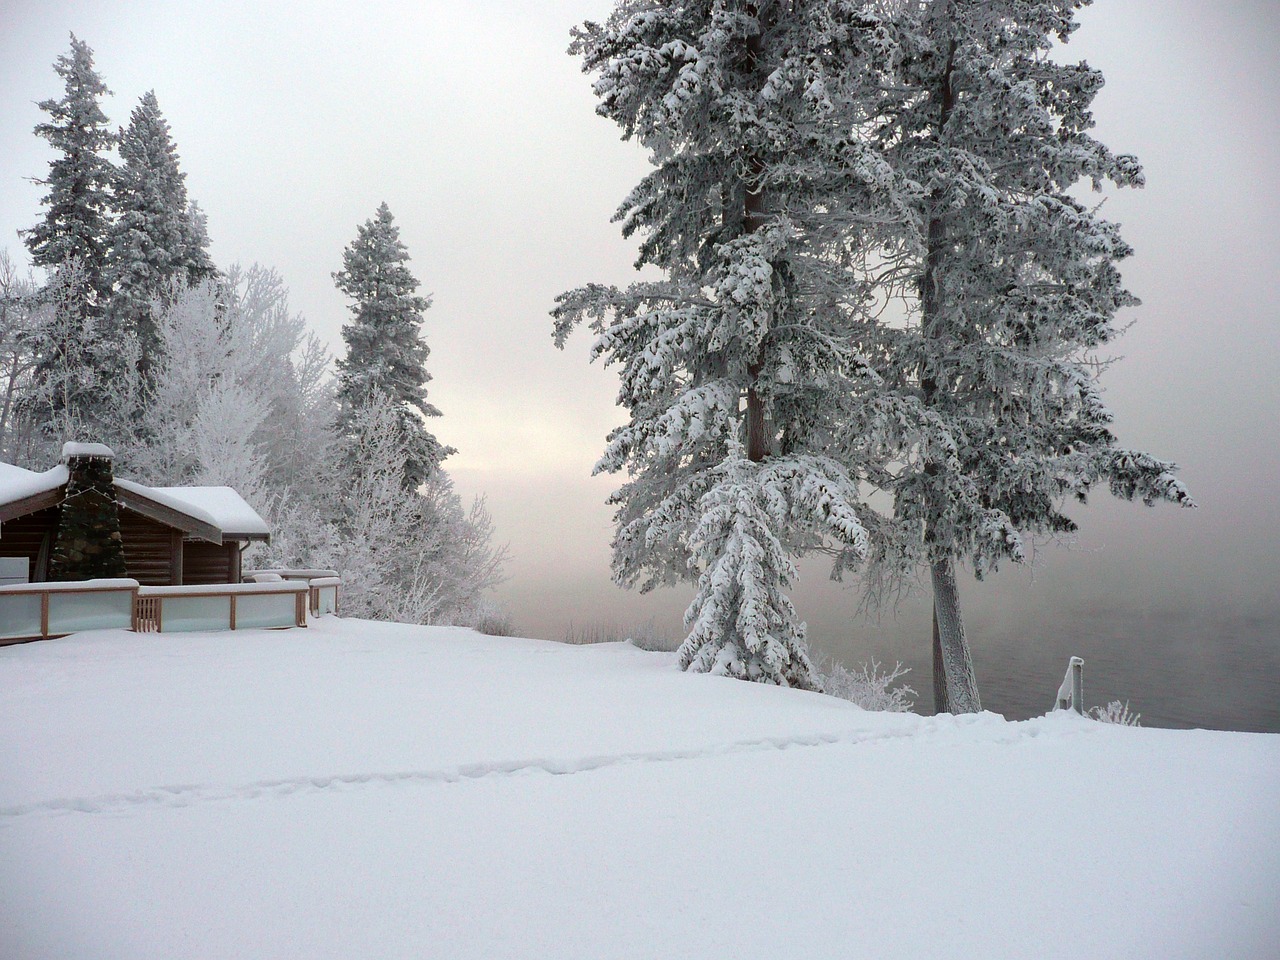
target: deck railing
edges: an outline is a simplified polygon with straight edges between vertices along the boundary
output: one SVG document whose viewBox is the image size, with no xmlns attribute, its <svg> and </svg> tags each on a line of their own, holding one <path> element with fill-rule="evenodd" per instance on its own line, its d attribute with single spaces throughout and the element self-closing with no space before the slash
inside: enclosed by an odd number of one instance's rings
<svg viewBox="0 0 1280 960">
<path fill-rule="evenodd" d="M 306 627 L 307 605 L 310 588 L 307 583 L 281 581 L 273 583 L 256 583 L 147 587 L 139 587 L 138 598 L 140 606 L 138 629 L 145 632 L 174 632 L 204 630 L 232 630 L 250 628 Z"/>
<path fill-rule="evenodd" d="M 167 632 L 261 628 L 306 627 L 308 615 L 319 617 L 338 612 L 341 581 L 336 575 L 252 583 L 168 586 L 142 586 L 132 579 L 37 583 L 0 586 L 0 645 L 60 637 L 76 631 L 94 629 L 131 629 L 137 632 Z"/>
<path fill-rule="evenodd" d="M 310 587 L 310 595 L 309 608 L 312 615 L 317 617 L 337 613 L 339 604 L 339 596 L 341 581 L 338 571 L 318 568 L 263 568 L 243 571 L 243 578 L 247 581 L 268 582 L 272 580 L 307 582 Z"/>
<path fill-rule="evenodd" d="M 319 568 L 256 568 L 243 571 L 242 575 L 245 580 L 249 580 L 255 577 L 277 576 L 286 581 L 309 581 L 313 580 L 339 577 L 338 571 Z"/>
<path fill-rule="evenodd" d="M 58 637 L 80 630 L 108 628 L 127 629 L 136 627 L 136 599 L 140 584 L 134 579 L 106 579 L 72 582 L 48 582 L 0 586 L 0 644 Z"/>
<path fill-rule="evenodd" d="M 340 577 L 336 576 L 323 577 L 309 580 L 310 606 L 311 615 L 317 617 L 338 613 L 341 582 Z"/>
<path fill-rule="evenodd" d="M 1084 714 L 1083 691 L 1083 659 L 1077 656 L 1072 656 L 1069 660 L 1068 667 L 1057 694 L 1054 710 L 1072 709 L 1079 714 Z"/>
</svg>

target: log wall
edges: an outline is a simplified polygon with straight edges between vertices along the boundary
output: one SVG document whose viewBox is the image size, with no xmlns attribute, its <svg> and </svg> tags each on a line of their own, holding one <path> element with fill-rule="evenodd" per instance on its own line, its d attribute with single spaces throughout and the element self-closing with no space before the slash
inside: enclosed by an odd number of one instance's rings
<svg viewBox="0 0 1280 960">
<path fill-rule="evenodd" d="M 219 584 L 240 582 L 240 569 L 238 544 L 233 542 L 220 545 L 198 540 L 183 541 L 183 584 Z"/>
<path fill-rule="evenodd" d="M 48 546 L 58 519 L 58 507 L 51 507 L 0 524 L 0 556 L 25 557 L 29 560 L 28 578 L 32 582 L 45 579 Z M 46 561 L 44 565 L 40 563 L 42 559 Z M 43 550 L 45 557 L 41 556 Z"/>
<path fill-rule="evenodd" d="M 171 585 L 180 581 L 174 579 L 175 570 L 182 553 L 175 551 L 175 537 L 171 528 L 122 506 L 119 512 L 121 532 L 128 576 L 147 586 Z"/>
</svg>

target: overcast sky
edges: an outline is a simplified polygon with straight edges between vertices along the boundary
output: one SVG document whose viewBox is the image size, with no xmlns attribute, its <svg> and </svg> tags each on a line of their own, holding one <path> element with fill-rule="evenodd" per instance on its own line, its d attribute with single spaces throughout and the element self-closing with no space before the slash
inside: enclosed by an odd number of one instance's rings
<svg viewBox="0 0 1280 960">
<path fill-rule="evenodd" d="M 432 400 L 445 414 L 432 428 L 460 452 L 446 464 L 462 492 L 487 494 L 500 539 L 512 546 L 511 580 L 498 592 L 525 634 L 559 637 L 568 621 L 632 623 L 652 617 L 673 633 L 692 590 L 644 598 L 617 591 L 608 578 L 611 478 L 588 477 L 608 429 L 620 421 L 614 373 L 587 363 L 589 335 L 577 334 L 563 354 L 552 348 L 548 312 L 556 293 L 586 281 L 627 282 L 635 249 L 608 220 L 617 204 L 647 168 L 644 154 L 595 113 L 588 80 L 565 53 L 571 24 L 608 15 L 606 0 L 419 0 L 292 4 L 226 0 L 42 0 L 38 3 L 0 0 L 0 248 L 23 254 L 16 231 L 37 221 L 41 190 L 27 179 L 43 175 L 52 154 L 30 131 L 43 118 L 34 101 L 62 93 L 50 64 L 69 47 L 69 30 L 89 43 L 112 94 L 104 106 L 113 124 L 123 124 L 141 93 L 153 88 L 172 129 L 190 192 L 207 213 L 216 262 L 272 265 L 284 275 L 295 307 L 336 351 L 346 307 L 330 278 L 357 226 L 388 201 L 433 306 L 427 315 Z M 1114 149 L 1139 155 L 1149 187 L 1108 198 L 1106 210 L 1138 252 L 1124 269 L 1130 288 L 1144 300 L 1104 381 L 1122 442 L 1177 461 L 1201 508 L 1195 512 L 1099 502 L 1077 513 L 1083 529 L 1078 549 L 1048 551 L 1033 581 L 1017 572 L 978 592 L 978 603 L 1036 609 L 1087 604 L 1266 606 L 1280 583 L 1280 354 L 1276 302 L 1280 265 L 1280 82 L 1280 4 L 1239 0 L 1100 0 L 1064 54 L 1103 69 L 1108 83 L 1096 102 L 1099 136 Z M 820 566 L 806 566 L 796 601 L 819 641 L 848 627 L 856 594 L 826 583 Z"/>
</svg>

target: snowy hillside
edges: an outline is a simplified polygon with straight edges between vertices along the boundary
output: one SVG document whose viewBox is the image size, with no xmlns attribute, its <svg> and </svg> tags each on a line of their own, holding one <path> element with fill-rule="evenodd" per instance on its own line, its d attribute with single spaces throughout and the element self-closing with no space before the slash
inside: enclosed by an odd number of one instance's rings
<svg viewBox="0 0 1280 960">
<path fill-rule="evenodd" d="M 102 632 L 0 649 L 0 955 L 7 959 L 337 958 L 845 958 L 1269 958 L 1280 940 L 1280 817 L 1280 736 L 1109 727 L 1067 715 L 1013 724 L 991 714 L 954 718 L 869 714 L 833 698 L 677 671 L 671 657 L 616 644 L 586 647 L 331 618 L 303 631 L 168 636 Z"/>
</svg>

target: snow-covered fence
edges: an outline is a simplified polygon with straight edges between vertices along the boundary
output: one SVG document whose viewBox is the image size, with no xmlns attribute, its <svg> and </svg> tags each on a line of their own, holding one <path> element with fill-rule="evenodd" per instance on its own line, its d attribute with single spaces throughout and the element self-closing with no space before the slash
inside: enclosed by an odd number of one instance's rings
<svg viewBox="0 0 1280 960">
<path fill-rule="evenodd" d="M 309 581 L 310 599 L 310 609 L 313 616 L 322 616 L 338 613 L 340 578 L 336 576 L 326 577 L 316 578 Z"/>
<path fill-rule="evenodd" d="M 329 569 L 293 568 L 262 568 L 242 571 L 242 578 L 248 581 L 258 576 L 275 575 L 286 581 L 307 581 L 339 577 L 338 571 Z"/>
<path fill-rule="evenodd" d="M 123 578 L 67 582 L 55 582 L 23 584 L 0 587 L 0 644 L 63 636 L 76 631 L 91 629 L 128 629 L 135 626 L 136 597 L 140 588 L 136 580 Z"/>
<path fill-rule="evenodd" d="M 170 586 L 140 586 L 135 579 L 116 579 L 0 585 L 0 645 L 63 636 L 77 631 L 93 629 L 131 629 L 138 632 L 171 632 L 200 630 L 305 627 L 309 609 L 314 617 L 337 613 L 341 580 L 336 576 L 291 579 L 279 578 L 273 582 Z M 333 571 L 305 571 L 329 574 Z"/>
<path fill-rule="evenodd" d="M 247 582 L 306 582 L 309 587 L 309 610 L 313 616 L 322 616 L 336 613 L 338 609 L 341 580 L 338 571 L 329 569 L 311 568 L 262 568 L 243 571 L 242 578 Z"/>
<path fill-rule="evenodd" d="M 1083 689 L 1083 658 L 1074 656 L 1070 658 L 1066 673 L 1058 691 L 1055 705 L 1055 709 L 1073 709 L 1080 714 L 1084 714 Z"/>
<path fill-rule="evenodd" d="M 138 590 L 139 617 L 135 629 L 144 632 L 168 632 L 306 626 L 307 599 L 311 590 L 307 582 L 255 583 L 143 587 Z"/>
<path fill-rule="evenodd" d="M 309 608 L 312 615 L 317 617 L 337 613 L 341 581 L 338 571 L 328 569 L 308 568 L 263 568 L 244 571 L 241 575 L 245 581 L 264 582 L 306 582 L 309 586 Z"/>
</svg>

